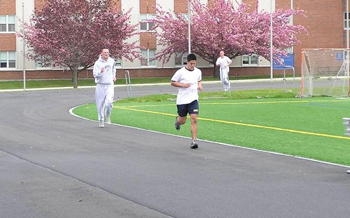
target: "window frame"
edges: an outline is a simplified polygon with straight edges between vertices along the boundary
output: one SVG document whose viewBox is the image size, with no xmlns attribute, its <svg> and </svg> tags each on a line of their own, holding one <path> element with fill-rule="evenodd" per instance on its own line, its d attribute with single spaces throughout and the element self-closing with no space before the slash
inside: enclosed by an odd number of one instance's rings
<svg viewBox="0 0 350 218">
<path fill-rule="evenodd" d="M 179 57 L 178 56 L 182 53 L 175 53 L 174 62 L 176 67 L 177 66 L 182 66 L 186 65 L 183 63 L 187 62 L 187 60 L 188 52 L 186 52 L 182 55 L 181 59 L 181 63 L 179 64 L 177 61 Z"/>
<path fill-rule="evenodd" d="M 151 58 L 155 58 L 154 57 L 156 52 L 156 49 L 141 49 L 141 55 L 142 57 L 140 61 L 141 61 L 141 67 L 156 67 L 157 65 L 157 64 L 156 60 L 150 61 Z M 153 56 L 151 57 L 150 56 L 150 51 L 154 51 Z M 143 54 L 144 50 L 146 52 L 146 56 L 145 58 Z M 154 65 L 149 65 L 153 63 L 154 63 Z M 145 61 L 145 65 L 144 63 Z"/>
<path fill-rule="evenodd" d="M 153 22 L 146 22 L 150 19 L 153 19 L 155 15 L 156 14 L 140 14 L 139 17 L 139 24 L 140 22 L 139 30 L 142 32 L 153 32 L 155 31 L 149 29 L 153 28 L 154 24 Z M 142 29 L 142 25 L 145 24 L 146 24 L 146 29 Z M 150 24 L 153 24 L 152 28 L 151 26 L 150 28 Z"/>
<path fill-rule="evenodd" d="M 15 33 L 16 31 L 16 16 L 14 15 L 0 15 L 0 17 L 4 17 L 5 18 L 5 22 L 1 23 L 0 24 L 1 25 L 5 25 L 5 29 L 4 31 L 0 31 L 0 35 L 2 33 Z M 13 18 L 13 22 L 10 23 L 10 18 Z M 12 29 L 14 30 L 9 30 Z M 10 26 L 11 24 L 11 28 Z M 13 28 L 12 26 L 13 24 Z"/>
<path fill-rule="evenodd" d="M 41 62 L 40 60 L 35 60 L 35 69 L 53 69 L 54 67 L 53 63 L 50 64 L 50 66 L 46 66 L 44 67 Z M 52 59 L 51 58 L 51 56 L 48 56 L 46 55 L 41 57 L 46 58 Z"/>
<path fill-rule="evenodd" d="M 259 66 L 259 56 L 255 54 L 251 54 L 253 55 L 242 55 L 242 66 Z M 252 61 L 252 57 L 256 57 L 256 63 L 253 64 Z M 248 57 L 248 63 L 244 63 L 244 58 L 247 57 Z"/>
<path fill-rule="evenodd" d="M 348 24 L 350 25 L 350 15 L 349 17 L 350 13 L 349 11 L 348 16 L 346 12 L 344 12 L 343 15 L 343 22 L 344 30 L 346 30 L 350 29 L 350 27 L 347 27 L 347 23 Z"/>
<path fill-rule="evenodd" d="M 122 68 L 123 63 L 121 58 L 119 59 L 115 59 L 115 67 L 118 68 Z"/>
<path fill-rule="evenodd" d="M 6 59 L 7 60 L 1 60 L 1 58 L 0 59 L 0 70 L 3 70 L 16 69 L 17 65 L 16 55 L 16 51 L 0 51 L 0 55 L 1 53 L 5 53 Z M 11 53 L 14 57 L 14 59 L 10 59 L 10 57 Z M 5 62 L 6 66 L 7 67 L 1 67 L 2 63 L 3 65 Z M 11 67 L 9 66 L 13 65 L 15 66 Z M 0 56 L 1 57 L 1 54 Z"/>
</svg>

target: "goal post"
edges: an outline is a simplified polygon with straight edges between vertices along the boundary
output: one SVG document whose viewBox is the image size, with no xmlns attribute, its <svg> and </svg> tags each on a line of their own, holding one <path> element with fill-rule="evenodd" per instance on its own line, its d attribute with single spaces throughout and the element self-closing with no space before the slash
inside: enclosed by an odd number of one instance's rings
<svg viewBox="0 0 350 218">
<path fill-rule="evenodd" d="M 301 53 L 301 81 L 300 90 L 298 97 L 327 96 L 349 96 L 349 84 L 350 80 L 349 75 L 349 53 L 347 49 L 325 48 L 317 48 L 313 49 L 303 49 Z"/>
</svg>

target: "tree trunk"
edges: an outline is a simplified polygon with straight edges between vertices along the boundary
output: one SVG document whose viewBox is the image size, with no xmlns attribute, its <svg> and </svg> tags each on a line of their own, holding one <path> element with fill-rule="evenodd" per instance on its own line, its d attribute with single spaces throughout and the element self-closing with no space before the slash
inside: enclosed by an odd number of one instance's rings
<svg viewBox="0 0 350 218">
<path fill-rule="evenodd" d="M 208 62 L 212 64 L 213 64 L 213 77 L 216 78 L 217 78 L 218 74 L 219 76 L 218 72 L 218 68 L 216 64 L 216 60 L 215 57 Z"/>
<path fill-rule="evenodd" d="M 76 88 L 78 87 L 78 69 L 75 67 L 73 70 L 73 87 Z"/>
<path fill-rule="evenodd" d="M 216 78 L 217 78 L 218 73 L 218 69 L 219 69 L 214 63 L 213 73 L 213 77 Z"/>
</svg>

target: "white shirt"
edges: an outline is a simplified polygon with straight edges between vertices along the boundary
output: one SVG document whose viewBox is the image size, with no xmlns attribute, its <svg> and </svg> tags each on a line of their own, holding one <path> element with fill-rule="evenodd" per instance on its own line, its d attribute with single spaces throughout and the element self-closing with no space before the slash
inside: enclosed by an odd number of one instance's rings
<svg viewBox="0 0 350 218">
<path fill-rule="evenodd" d="M 116 76 L 116 72 L 115 63 L 114 59 L 113 59 L 109 57 L 107 58 L 109 59 L 105 60 L 100 56 L 98 60 L 95 62 L 93 70 L 93 75 L 95 79 L 95 83 L 98 84 L 109 85 L 114 84 L 113 80 L 113 76 L 117 77 Z M 105 69 L 103 73 L 101 72 L 101 68 L 104 67 Z"/>
<path fill-rule="evenodd" d="M 226 56 L 223 56 L 223 58 L 219 57 L 216 62 L 216 65 L 220 65 L 220 68 L 224 68 L 226 67 L 231 63 L 233 62 Z"/>
<path fill-rule="evenodd" d="M 178 87 L 178 92 L 177 99 L 176 103 L 177 105 L 188 104 L 194 101 L 194 100 L 198 100 L 198 82 L 200 82 L 202 78 L 202 71 L 195 67 L 193 71 L 188 70 L 184 67 L 183 67 L 177 71 L 173 76 L 171 79 L 171 81 L 183 83 L 189 83 L 192 85 L 188 88 Z"/>
</svg>

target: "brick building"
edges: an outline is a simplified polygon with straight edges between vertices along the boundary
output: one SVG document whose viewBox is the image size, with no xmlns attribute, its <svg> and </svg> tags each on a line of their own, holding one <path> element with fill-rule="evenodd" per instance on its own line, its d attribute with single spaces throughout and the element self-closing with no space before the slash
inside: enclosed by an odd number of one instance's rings
<svg viewBox="0 0 350 218">
<path fill-rule="evenodd" d="M 346 48 L 346 0 L 333 1 L 325 0 L 259 0 L 259 10 L 263 10 L 270 11 L 270 3 L 272 3 L 273 9 L 280 8 L 288 9 L 290 8 L 306 10 L 306 18 L 300 16 L 294 17 L 292 22 L 295 24 L 301 24 L 307 28 L 309 34 L 302 34 L 298 36 L 302 44 L 291 49 L 295 55 L 295 67 L 297 75 L 300 74 L 301 54 L 301 48 Z M 45 0 L 0 0 L 0 80 L 22 79 L 23 66 L 25 66 L 27 79 L 46 79 L 71 78 L 71 73 L 65 69 L 53 68 L 42 68 L 36 65 L 34 61 L 23 60 L 23 43 L 22 39 L 17 37 L 15 32 L 20 30 L 20 24 L 18 20 L 23 18 L 28 21 L 33 12 L 41 7 L 45 4 Z M 118 63 L 120 70 L 129 70 L 132 77 L 157 77 L 161 76 L 170 77 L 181 65 L 175 57 L 164 65 L 155 61 L 150 61 L 148 58 L 152 57 L 156 51 L 161 48 L 157 45 L 157 40 L 154 34 L 148 30 L 152 24 L 143 22 L 142 21 L 152 16 L 155 12 L 153 6 L 158 4 L 165 8 L 176 12 L 187 13 L 188 8 L 186 0 L 114 0 L 117 4 L 119 10 L 127 10 L 132 8 L 131 15 L 131 22 L 136 23 L 140 22 L 139 30 L 140 30 L 139 42 L 145 49 L 141 51 L 146 60 L 142 62 L 138 60 L 132 62 L 119 59 Z M 270 74 L 270 62 L 261 57 L 253 56 L 242 56 L 234 59 L 231 68 L 230 75 L 234 76 Z M 212 75 L 213 66 L 205 61 L 200 59 L 197 64 L 202 70 L 205 75 Z M 91 70 L 79 74 L 79 78 L 92 78 Z M 240 0 L 255 8 L 257 0 Z M 204 4 L 210 3 L 216 0 L 200 0 Z M 279 71 L 275 70 L 273 74 L 279 74 Z"/>
</svg>

